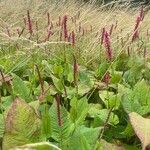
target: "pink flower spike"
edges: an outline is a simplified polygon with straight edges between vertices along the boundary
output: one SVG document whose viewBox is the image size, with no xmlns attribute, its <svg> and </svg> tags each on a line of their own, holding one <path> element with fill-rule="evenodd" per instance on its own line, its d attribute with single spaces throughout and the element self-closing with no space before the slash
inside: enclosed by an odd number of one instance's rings
<svg viewBox="0 0 150 150">
<path fill-rule="evenodd" d="M 73 30 L 72 33 L 72 46 L 75 47 L 75 34 Z"/>
<path fill-rule="evenodd" d="M 140 12 L 140 16 L 142 22 L 144 18 L 144 7 L 142 5 Z"/>
<path fill-rule="evenodd" d="M 103 79 L 105 83 L 107 86 L 108 87 L 109 82 L 110 84 L 110 75 L 108 71 L 104 76 L 104 79 Z"/>
<path fill-rule="evenodd" d="M 113 61 L 112 60 L 113 55 L 112 57 L 112 51 L 110 41 L 110 37 L 107 31 L 105 31 L 104 38 L 105 46 L 107 53 L 107 57 L 109 61 Z"/>
<path fill-rule="evenodd" d="M 132 42 L 136 40 L 138 37 L 139 39 L 139 33 L 138 29 L 141 21 L 141 17 L 139 16 L 138 15 L 136 22 L 133 35 L 132 38 Z"/>
<path fill-rule="evenodd" d="M 65 41 L 67 41 L 68 40 L 68 36 L 67 23 L 68 18 L 66 14 L 63 18 L 63 23 L 64 37 Z"/>
</svg>

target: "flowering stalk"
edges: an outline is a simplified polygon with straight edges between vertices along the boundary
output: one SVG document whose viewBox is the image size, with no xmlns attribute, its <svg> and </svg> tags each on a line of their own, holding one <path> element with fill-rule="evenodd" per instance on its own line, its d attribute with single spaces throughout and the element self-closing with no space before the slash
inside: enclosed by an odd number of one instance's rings
<svg viewBox="0 0 150 150">
<path fill-rule="evenodd" d="M 111 35 L 114 28 L 114 25 L 112 23 L 109 33 L 109 35 Z"/>
<path fill-rule="evenodd" d="M 59 16 L 59 18 L 58 25 L 61 26 L 61 16 Z"/>
<path fill-rule="evenodd" d="M 132 42 L 136 40 L 138 37 L 139 39 L 139 31 L 138 30 L 141 20 L 140 16 L 138 16 L 136 22 L 135 28 L 134 29 L 134 33 L 132 37 Z"/>
<path fill-rule="evenodd" d="M 101 42 L 101 46 L 103 44 L 104 40 L 105 32 L 105 28 L 103 28 L 102 31 Z"/>
<path fill-rule="evenodd" d="M 73 55 L 73 71 L 74 77 L 74 81 L 75 87 L 77 85 L 77 81 L 78 73 L 78 66 L 77 61 L 75 55 Z"/>
<path fill-rule="evenodd" d="M 68 19 L 66 14 L 63 18 L 63 23 L 62 27 L 64 32 L 64 38 L 66 42 L 68 39 L 68 34 L 67 25 L 67 21 Z"/>
<path fill-rule="evenodd" d="M 107 86 L 108 87 L 109 82 L 110 84 L 110 73 L 108 72 L 106 72 L 105 76 L 104 74 L 104 79 L 103 79 L 105 83 Z"/>
<path fill-rule="evenodd" d="M 32 23 L 29 11 L 28 9 L 27 13 L 28 23 L 28 27 L 30 35 L 32 35 L 33 31 Z"/>
<path fill-rule="evenodd" d="M 144 18 L 144 7 L 142 5 L 140 12 L 140 16 L 142 22 Z"/>
<path fill-rule="evenodd" d="M 111 46 L 110 39 L 109 35 L 107 31 L 105 31 L 104 37 L 104 41 L 105 47 L 107 51 L 107 57 L 109 61 L 113 61 L 112 60 L 113 55 L 112 57 L 112 51 Z"/>
<path fill-rule="evenodd" d="M 61 109 L 60 99 L 60 95 L 58 94 L 56 94 L 55 97 L 57 105 L 57 110 L 58 124 L 60 126 L 62 126 L 61 114 L 60 107 Z"/>
<path fill-rule="evenodd" d="M 50 15 L 48 11 L 47 16 L 47 23 L 49 27 L 50 24 Z"/>
<path fill-rule="evenodd" d="M 140 15 L 137 17 L 135 26 L 134 31 L 134 33 L 132 37 L 132 42 L 136 40 L 138 37 L 139 39 L 139 33 L 138 29 L 141 22 L 143 21 L 144 17 L 144 7 L 142 6 L 140 11 Z"/>
<path fill-rule="evenodd" d="M 72 43 L 73 49 L 75 46 L 75 34 L 73 30 L 72 32 Z"/>
</svg>

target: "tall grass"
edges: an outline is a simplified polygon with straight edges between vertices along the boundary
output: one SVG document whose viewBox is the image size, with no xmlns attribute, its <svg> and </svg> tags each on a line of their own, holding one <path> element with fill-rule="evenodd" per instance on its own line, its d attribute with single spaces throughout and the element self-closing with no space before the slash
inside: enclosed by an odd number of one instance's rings
<svg viewBox="0 0 150 150">
<path fill-rule="evenodd" d="M 1 16 L 0 21 L 0 43 L 1 47 L 0 54 L 4 53 L 2 47 L 11 47 L 15 45 L 15 49 L 20 50 L 25 53 L 32 53 L 32 49 L 40 49 L 45 51 L 47 56 L 50 53 L 54 55 L 64 47 L 64 44 L 69 46 L 72 42 L 72 37 L 71 36 L 72 32 L 75 36 L 75 49 L 80 52 L 80 57 L 81 61 L 85 66 L 90 64 L 94 65 L 98 62 L 102 61 L 101 56 L 106 54 L 105 50 L 105 46 L 101 45 L 102 29 L 105 28 L 109 32 L 111 45 L 114 55 L 116 56 L 123 51 L 128 51 L 128 48 L 136 49 L 144 42 L 142 49 L 149 49 L 149 30 L 150 26 L 149 11 L 145 12 L 144 20 L 140 23 L 136 29 L 135 28 L 136 19 L 139 14 L 141 7 L 135 8 L 131 8 L 129 3 L 125 3 L 121 5 L 113 2 L 106 5 L 102 5 L 98 7 L 93 4 L 86 4 L 80 3 L 73 1 L 63 1 L 39 0 L 26 0 L 28 1 L 20 0 L 13 0 L 13 5 L 10 0 L 4 0 L 0 2 L 0 12 Z M 138 31 L 139 35 L 139 39 L 132 43 L 133 34 Z M 67 26 L 62 25 L 65 16 Z"/>
</svg>

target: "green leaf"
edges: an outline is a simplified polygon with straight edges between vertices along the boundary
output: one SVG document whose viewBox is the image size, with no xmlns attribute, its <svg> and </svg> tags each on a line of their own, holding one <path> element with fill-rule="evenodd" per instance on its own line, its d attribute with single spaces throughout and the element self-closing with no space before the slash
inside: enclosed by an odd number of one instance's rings
<svg viewBox="0 0 150 150">
<path fill-rule="evenodd" d="M 35 110 L 25 102 L 19 99 L 15 99 L 8 111 L 5 120 L 5 131 L 3 141 L 3 149 L 6 150 L 7 150 L 14 147 L 19 146 L 30 143 L 34 143 L 40 141 L 41 134 L 41 122 L 36 113 L 35 114 Z"/>
<path fill-rule="evenodd" d="M 122 100 L 122 104 L 127 113 L 133 112 L 136 112 L 142 115 L 144 115 L 150 112 L 150 88 L 148 84 L 143 80 L 139 82 L 135 85 L 135 86 L 133 90 L 127 90 L 122 98 L 123 98 Z"/>
<path fill-rule="evenodd" d="M 88 117 L 94 118 L 97 114 L 98 115 L 100 111 L 102 108 L 103 107 L 99 104 L 93 104 L 91 103 L 89 104 Z"/>
<path fill-rule="evenodd" d="M 100 110 L 98 115 L 95 116 L 93 125 L 95 126 L 93 127 L 96 127 L 104 125 L 104 123 L 105 123 L 109 113 L 109 110 L 107 109 L 104 109 Z M 119 123 L 119 119 L 117 115 L 115 115 L 112 111 L 108 121 L 108 124 L 115 125 L 117 125 Z"/>
<path fill-rule="evenodd" d="M 21 98 L 27 102 L 30 102 L 31 101 L 30 94 L 30 90 L 26 85 L 21 78 L 14 74 L 13 75 L 13 91 L 15 95 Z"/>
<path fill-rule="evenodd" d="M 67 145 L 67 150 L 76 150 L 77 148 L 78 145 L 78 150 L 93 150 L 95 146 L 96 142 L 98 139 L 100 131 L 100 128 L 88 128 L 84 126 L 81 126 L 77 128 L 72 136 L 71 136 Z"/>
<path fill-rule="evenodd" d="M 106 62 L 104 62 L 100 64 L 96 72 L 97 77 L 101 79 L 108 69 L 109 68 L 109 64 Z"/>
<path fill-rule="evenodd" d="M 42 136 L 44 136 L 46 140 L 47 139 L 50 138 L 51 134 L 51 118 L 50 118 L 48 105 L 44 104 L 39 107 L 42 107 L 41 113 L 42 121 Z"/>
<path fill-rule="evenodd" d="M 83 124 L 83 120 L 84 122 L 86 115 L 87 117 L 88 109 L 89 109 L 88 100 L 85 98 L 83 98 L 79 100 L 78 99 L 74 97 L 71 101 L 70 103 L 71 107 L 70 113 L 71 121 L 77 125 Z"/>
<path fill-rule="evenodd" d="M 12 104 L 13 100 L 12 96 L 5 96 L 7 97 L 3 97 L 1 98 L 2 102 L 2 106 L 5 111 L 11 104 Z"/>
<path fill-rule="evenodd" d="M 112 84 L 116 84 L 120 82 L 122 79 L 122 72 L 115 72 L 111 77 L 111 82 Z"/>
</svg>

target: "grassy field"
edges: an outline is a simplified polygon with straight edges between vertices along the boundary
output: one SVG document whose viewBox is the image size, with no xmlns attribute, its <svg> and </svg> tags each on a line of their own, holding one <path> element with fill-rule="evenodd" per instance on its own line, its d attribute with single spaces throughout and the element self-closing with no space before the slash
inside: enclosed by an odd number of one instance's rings
<svg viewBox="0 0 150 150">
<path fill-rule="evenodd" d="M 114 2 L 105 5 L 97 6 L 93 4 L 85 4 L 73 1 L 29 0 L 25 1 L 21 0 L 13 0 L 13 5 L 11 0 L 0 1 L 0 149 L 5 150 L 13 149 L 14 150 L 51 150 L 49 149 L 73 150 L 147 150 L 150 143 L 150 54 L 150 13 L 147 7 L 141 5 L 138 7 L 134 7 L 128 2 L 121 4 Z"/>
</svg>

